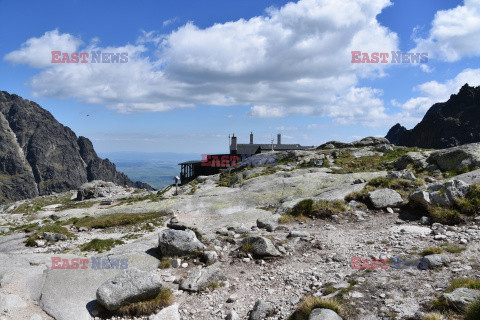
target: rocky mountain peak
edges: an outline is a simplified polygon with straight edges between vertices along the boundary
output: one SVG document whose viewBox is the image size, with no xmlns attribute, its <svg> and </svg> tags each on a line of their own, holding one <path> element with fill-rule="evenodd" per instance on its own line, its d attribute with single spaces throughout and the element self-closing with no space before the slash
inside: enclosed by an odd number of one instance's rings
<svg viewBox="0 0 480 320">
<path fill-rule="evenodd" d="M 87 181 L 100 180 L 110 181 L 121 185 L 136 186 L 127 176 L 116 171 L 116 167 L 108 159 L 104 160 L 98 157 L 90 140 L 84 137 L 77 137 L 71 129 L 61 124 L 47 111 L 34 102 L 24 99 L 17 95 L 0 90 L 0 202 L 23 199 L 55 192 L 61 192 L 77 188 Z M 146 187 L 143 183 L 141 187 Z"/>
<path fill-rule="evenodd" d="M 386 137 L 388 140 L 397 145 L 413 147 L 432 148 L 437 149 L 453 147 L 469 143 L 480 142 L 480 124 L 477 119 L 480 119 L 480 87 L 473 87 L 466 84 L 459 90 L 458 94 L 452 94 L 448 101 L 434 104 L 427 112 L 421 122 L 412 129 L 408 131 L 398 123 L 390 129 Z"/>
</svg>

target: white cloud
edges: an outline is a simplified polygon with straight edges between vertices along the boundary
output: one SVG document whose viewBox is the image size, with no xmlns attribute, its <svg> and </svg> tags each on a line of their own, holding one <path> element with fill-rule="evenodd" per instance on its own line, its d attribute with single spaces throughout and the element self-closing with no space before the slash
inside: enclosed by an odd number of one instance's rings
<svg viewBox="0 0 480 320">
<path fill-rule="evenodd" d="M 379 24 L 375 17 L 389 4 L 389 0 L 301 0 L 295 3 L 291 2 L 280 8 L 269 8 L 264 16 L 217 24 L 207 28 L 200 28 L 189 22 L 167 35 L 143 31 L 136 44 L 112 48 L 103 48 L 95 41 L 80 51 L 128 52 L 129 62 L 124 64 L 50 64 L 50 56 L 42 59 L 37 56 L 35 48 L 41 46 L 49 53 L 53 48 L 69 52 L 76 50 L 80 40 L 68 34 L 59 34 L 56 30 L 46 34 L 42 37 L 28 40 L 21 49 L 8 54 L 5 59 L 17 63 L 26 63 L 42 69 L 30 82 L 35 95 L 47 97 L 75 98 L 83 102 L 100 104 L 121 112 L 165 111 L 177 108 L 193 107 L 200 104 L 227 106 L 237 105 L 252 106 L 248 114 L 255 117 L 283 117 L 297 114 L 335 117 L 341 123 L 359 122 L 371 124 L 386 117 L 380 91 L 370 88 L 358 87 L 359 77 L 382 77 L 388 64 L 364 65 L 350 63 L 352 50 L 371 52 L 397 50 L 398 36 Z M 73 45 L 60 48 L 50 42 L 51 33 Z M 149 49 L 150 44 L 155 47 L 152 53 Z"/>
<path fill-rule="evenodd" d="M 480 86 L 480 68 L 478 69 L 465 69 L 454 78 L 441 83 L 434 81 L 424 83 L 415 87 L 414 90 L 420 93 L 420 96 L 412 98 L 401 104 L 395 101 L 391 104 L 401 108 L 401 113 L 393 117 L 400 119 L 403 125 L 411 126 L 419 122 L 423 117 L 426 111 L 434 104 L 440 102 L 444 102 L 448 100 L 451 94 L 456 94 L 464 84 L 468 83 L 471 86 Z"/>
<path fill-rule="evenodd" d="M 175 17 L 174 18 L 166 20 L 163 22 L 163 26 L 165 27 L 176 22 L 178 19 L 179 18 Z"/>
<path fill-rule="evenodd" d="M 283 117 L 287 115 L 285 108 L 281 107 L 271 107 L 262 105 L 258 105 L 256 106 L 252 106 L 248 115 L 252 117 L 267 118 L 276 118 Z"/>
<path fill-rule="evenodd" d="M 423 72 L 428 73 L 430 73 L 434 71 L 434 68 L 429 66 L 426 64 L 420 64 L 420 68 Z"/>
<path fill-rule="evenodd" d="M 453 62 L 465 57 L 480 56 L 480 0 L 465 0 L 464 4 L 452 9 L 439 11 L 435 15 L 429 34 L 428 38 L 416 38 L 417 48 L 413 51 L 420 52 L 429 52 L 429 58 L 435 56 L 443 60 Z"/>
<path fill-rule="evenodd" d="M 299 129 L 295 126 L 279 126 L 274 128 L 276 129 L 274 130 L 287 131 L 295 131 Z"/>
<path fill-rule="evenodd" d="M 50 66 L 52 57 L 51 51 L 76 52 L 78 47 L 83 43 L 81 40 L 69 34 L 59 34 L 58 30 L 56 29 L 45 33 L 41 38 L 31 38 L 24 43 L 20 49 L 9 53 L 3 59 L 15 64 L 27 64 L 35 68 L 40 68 Z"/>
</svg>

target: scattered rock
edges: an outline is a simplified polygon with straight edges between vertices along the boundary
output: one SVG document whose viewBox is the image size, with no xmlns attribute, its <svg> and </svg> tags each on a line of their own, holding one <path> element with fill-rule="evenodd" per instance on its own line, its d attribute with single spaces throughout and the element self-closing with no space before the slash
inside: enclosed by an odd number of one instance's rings
<svg viewBox="0 0 480 320">
<path fill-rule="evenodd" d="M 273 243 L 267 238 L 259 236 L 252 236 L 254 237 L 249 237 L 242 240 L 242 245 L 246 245 L 248 244 L 252 246 L 252 254 L 259 257 L 270 256 L 280 256 L 280 252 L 276 249 Z"/>
<path fill-rule="evenodd" d="M 450 263 L 450 260 L 448 256 L 444 254 L 431 254 L 433 255 L 428 255 L 421 259 L 419 266 L 419 269 L 423 270 L 430 269 L 439 268 Z"/>
<path fill-rule="evenodd" d="M 301 237 L 306 238 L 310 237 L 310 233 L 305 231 L 292 230 L 287 236 L 289 238 Z"/>
<path fill-rule="evenodd" d="M 253 309 L 250 313 L 249 320 L 263 320 L 268 316 L 272 315 L 274 312 L 274 307 L 269 303 L 259 299 L 259 300 L 256 301 Z"/>
<path fill-rule="evenodd" d="M 218 263 L 205 268 L 198 268 L 191 271 L 187 278 L 182 281 L 180 285 L 180 289 L 187 291 L 197 292 L 207 287 L 213 282 L 218 282 L 227 280 L 224 274 L 219 268 L 220 264 Z"/>
<path fill-rule="evenodd" d="M 182 256 L 194 253 L 199 250 L 203 250 L 205 247 L 197 238 L 195 234 L 192 230 L 181 230 L 167 229 L 160 232 L 159 237 L 158 248 L 160 253 L 164 256 Z"/>
<path fill-rule="evenodd" d="M 218 259 L 218 255 L 216 251 L 205 251 L 203 254 L 203 258 L 206 263 L 209 264 L 213 264 Z"/>
<path fill-rule="evenodd" d="M 265 228 L 266 230 L 271 232 L 272 231 L 279 225 L 279 221 L 281 217 L 281 215 L 277 214 L 274 215 L 270 217 L 262 218 L 257 219 L 257 224 L 258 228 Z"/>
<path fill-rule="evenodd" d="M 240 320 L 240 318 L 238 314 L 237 314 L 235 310 L 231 309 L 233 310 L 230 310 L 227 314 L 225 318 L 225 320 Z"/>
<path fill-rule="evenodd" d="M 393 146 L 389 144 L 381 144 L 376 146 L 376 150 L 381 152 L 388 153 L 393 152 L 394 150 Z"/>
<path fill-rule="evenodd" d="M 152 315 L 147 319 L 150 320 L 180 320 L 180 316 L 177 303 L 163 309 L 154 315 Z"/>
<path fill-rule="evenodd" d="M 47 232 L 43 232 L 42 235 L 44 240 L 45 239 L 47 241 L 52 241 L 67 240 L 68 238 L 67 236 L 62 234 L 56 233 Z"/>
<path fill-rule="evenodd" d="M 362 178 L 357 178 L 359 179 L 355 179 L 353 182 L 353 184 L 361 184 L 366 182 L 366 180 Z"/>
<path fill-rule="evenodd" d="M 330 309 L 324 309 L 316 308 L 311 311 L 308 320 L 342 320 L 342 318 L 334 311 Z"/>
</svg>

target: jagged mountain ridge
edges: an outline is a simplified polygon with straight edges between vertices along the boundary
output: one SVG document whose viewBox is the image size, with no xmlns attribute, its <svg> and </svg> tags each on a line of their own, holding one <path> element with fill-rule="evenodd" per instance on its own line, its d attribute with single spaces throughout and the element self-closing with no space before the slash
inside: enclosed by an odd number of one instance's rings
<svg viewBox="0 0 480 320">
<path fill-rule="evenodd" d="M 93 180 L 103 180 L 133 187 L 152 188 L 148 185 L 140 182 L 134 183 L 124 174 L 116 171 L 115 165 L 108 160 L 99 158 L 94 149 L 90 140 L 84 137 L 79 137 L 69 128 L 60 123 L 47 111 L 34 102 L 4 91 L 0 91 L 0 202 L 13 201 L 49 194 L 53 192 L 61 192 L 77 188 L 84 183 Z"/>
<path fill-rule="evenodd" d="M 458 94 L 452 94 L 447 102 L 434 104 L 427 112 L 421 122 L 416 125 L 412 130 L 408 130 L 398 123 L 390 129 L 386 136 L 391 143 L 402 146 L 440 149 L 452 147 L 470 143 L 480 142 L 480 86 L 474 88 L 466 84 L 460 90 Z"/>
</svg>

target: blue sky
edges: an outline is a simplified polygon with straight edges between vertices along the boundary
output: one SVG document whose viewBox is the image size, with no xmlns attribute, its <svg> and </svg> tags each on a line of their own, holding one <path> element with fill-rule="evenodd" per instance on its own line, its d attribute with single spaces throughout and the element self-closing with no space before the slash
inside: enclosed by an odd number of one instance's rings
<svg viewBox="0 0 480 320">
<path fill-rule="evenodd" d="M 445 100 L 463 84 L 480 85 L 480 0 L 455 1 L 451 0 L 394 1 L 382 0 L 323 0 L 279 1 L 254 0 L 182 1 L 142 1 L 137 3 L 116 1 L 4 1 L 0 3 L 0 89 L 34 100 L 77 133 L 91 138 L 98 152 L 128 151 L 213 153 L 227 151 L 227 136 L 235 131 L 241 141 L 247 142 L 250 131 L 254 132 L 256 142 L 267 142 L 281 132 L 284 142 L 317 145 L 329 140 L 348 141 L 370 135 L 384 135 L 392 125 L 399 122 L 411 129 L 433 103 Z M 351 50 L 371 53 L 397 51 L 428 54 L 428 63 L 351 64 Z M 51 64 L 51 51 L 72 52 L 94 52 L 128 53 L 128 63 Z"/>
</svg>

